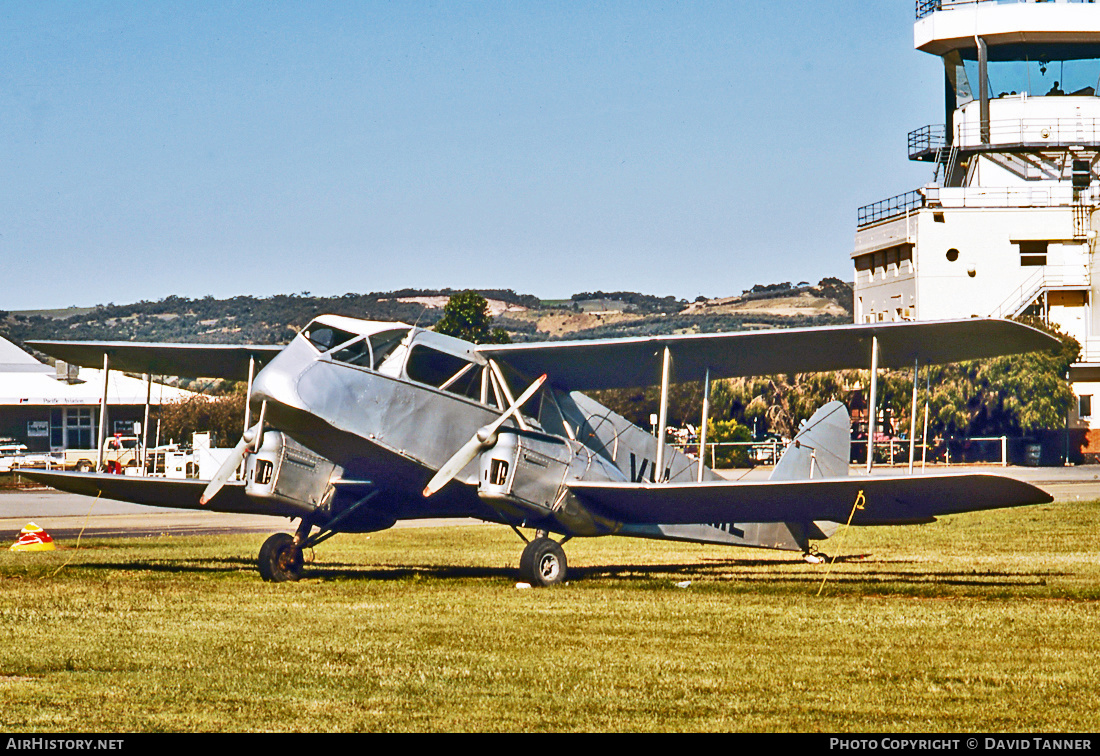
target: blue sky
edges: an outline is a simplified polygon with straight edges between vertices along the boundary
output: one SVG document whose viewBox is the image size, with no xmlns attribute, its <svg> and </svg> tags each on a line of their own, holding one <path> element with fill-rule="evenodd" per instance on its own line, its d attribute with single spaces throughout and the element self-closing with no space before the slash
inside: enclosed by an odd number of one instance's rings
<svg viewBox="0 0 1100 756">
<path fill-rule="evenodd" d="M 930 179 L 930 168 L 906 160 L 906 132 L 943 119 L 942 64 L 912 48 L 913 0 L 749 2 L 237 2 L 84 2 L 6 2 L 0 9 L 0 255 L 8 271 L 0 280 L 0 309 L 27 309 L 186 296 L 293 293 L 336 294 L 408 288 L 508 288 L 550 299 L 601 288 L 692 298 L 736 294 L 756 283 L 849 277 L 856 207 L 915 188 Z"/>
</svg>

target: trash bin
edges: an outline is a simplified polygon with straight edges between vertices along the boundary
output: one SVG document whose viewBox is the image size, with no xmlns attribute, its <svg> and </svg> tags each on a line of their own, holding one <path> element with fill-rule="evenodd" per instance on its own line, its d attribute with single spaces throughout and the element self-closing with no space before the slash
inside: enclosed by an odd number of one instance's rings
<svg viewBox="0 0 1100 756">
<path fill-rule="evenodd" d="M 1027 466 L 1040 466 L 1042 445 L 1038 443 L 1030 443 L 1025 446 L 1024 464 Z"/>
</svg>

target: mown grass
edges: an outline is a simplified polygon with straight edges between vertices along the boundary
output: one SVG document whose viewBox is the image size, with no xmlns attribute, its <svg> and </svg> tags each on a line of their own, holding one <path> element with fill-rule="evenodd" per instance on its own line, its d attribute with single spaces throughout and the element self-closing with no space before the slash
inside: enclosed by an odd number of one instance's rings
<svg viewBox="0 0 1100 756">
<path fill-rule="evenodd" d="M 368 536 L 341 536 L 323 545 L 302 583 L 263 584 L 252 566 L 263 535 L 89 541 L 57 552 L 0 554 L 0 728 L 6 731 L 908 731 L 1094 731 L 1100 728 L 1100 670 L 1094 661 L 1100 642 L 1100 566 L 1094 543 L 1099 503 L 1059 503 L 1041 507 L 959 516 L 921 527 L 854 529 L 825 545 L 841 555 L 819 597 L 824 568 L 775 552 L 617 539 L 573 540 L 567 545 L 572 581 L 551 591 L 515 589 L 520 542 L 505 528 L 486 526 L 397 530 Z"/>
</svg>

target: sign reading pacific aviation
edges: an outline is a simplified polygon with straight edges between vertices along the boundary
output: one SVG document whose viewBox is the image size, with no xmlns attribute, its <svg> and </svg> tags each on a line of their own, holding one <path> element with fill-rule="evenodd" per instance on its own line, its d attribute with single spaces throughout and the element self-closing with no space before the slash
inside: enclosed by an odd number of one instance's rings
<svg viewBox="0 0 1100 756">
<path fill-rule="evenodd" d="M 1003 320 L 979 319 L 581 341 L 480 346 L 409 325 L 326 315 L 315 318 L 285 347 L 107 342 L 29 342 L 32 347 L 74 364 L 153 374 L 248 379 L 251 418 L 258 416 L 211 481 L 44 471 L 24 473 L 58 489 L 150 505 L 284 516 L 300 521 L 295 534 L 275 533 L 259 551 L 259 572 L 266 581 L 297 580 L 303 573 L 303 551 L 337 533 L 381 531 L 406 518 L 473 518 L 510 526 L 536 530 L 519 559 L 522 577 L 535 585 L 557 584 L 567 577 L 563 543 L 573 537 L 624 536 L 812 552 L 811 541 L 825 539 L 850 518 L 853 525 L 923 523 L 951 513 L 1049 502 L 1046 492 L 1011 478 L 985 474 L 849 475 L 850 419 L 841 402 L 828 402 L 804 424 L 767 481 L 738 482 L 721 479 L 697 458 L 665 445 L 669 383 L 730 377 L 871 367 L 872 405 L 878 368 L 902 368 L 1058 348 L 1058 340 L 1030 327 Z M 663 390 L 656 438 L 582 393 L 587 390 L 657 385 Z M 858 512 L 851 507 L 861 493 L 866 503 Z"/>
</svg>

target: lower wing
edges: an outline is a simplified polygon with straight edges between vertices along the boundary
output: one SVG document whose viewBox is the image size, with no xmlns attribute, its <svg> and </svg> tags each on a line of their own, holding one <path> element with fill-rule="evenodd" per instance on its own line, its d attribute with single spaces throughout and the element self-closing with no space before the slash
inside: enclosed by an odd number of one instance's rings
<svg viewBox="0 0 1100 756">
<path fill-rule="evenodd" d="M 101 496 L 111 499 L 140 504 L 163 507 L 239 513 L 299 517 L 303 515 L 303 509 L 272 499 L 253 499 L 246 495 L 244 482 L 231 482 L 226 484 L 214 499 L 204 506 L 198 504 L 208 482 L 192 479 L 172 479 L 106 474 L 65 472 L 34 470 L 21 470 L 20 475 L 63 491 L 90 496 Z"/>
<path fill-rule="evenodd" d="M 677 484 L 647 484 L 570 482 L 570 490 L 593 512 L 627 524 L 683 524 L 717 522 L 799 522 L 828 521 L 845 523 L 851 515 L 853 525 L 877 525 L 927 522 L 939 515 L 1052 502 L 1052 496 L 1034 486 L 1011 478 L 984 474 L 954 474 L 947 475 L 859 477 L 817 480 L 746 482 L 725 481 Z M 858 500 L 863 506 L 851 514 Z"/>
</svg>

